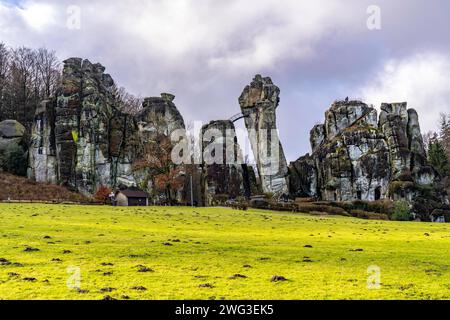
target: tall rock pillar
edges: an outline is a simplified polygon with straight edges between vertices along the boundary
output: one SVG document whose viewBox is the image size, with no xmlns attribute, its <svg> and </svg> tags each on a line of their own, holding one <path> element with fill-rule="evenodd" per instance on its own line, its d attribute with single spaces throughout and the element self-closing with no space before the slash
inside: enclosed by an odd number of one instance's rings
<svg viewBox="0 0 450 320">
<path fill-rule="evenodd" d="M 263 191 L 267 193 L 272 193 L 277 196 L 288 194 L 288 169 L 287 164 L 282 146 L 279 140 L 276 123 L 276 108 L 278 107 L 280 90 L 272 81 L 268 76 L 264 78 L 260 75 L 256 75 L 250 85 L 245 88 L 239 99 L 240 106 L 245 119 L 245 123 L 246 127 L 249 132 L 249 138 L 255 158 L 260 179 Z"/>
<path fill-rule="evenodd" d="M 57 104 L 55 112 L 55 131 L 56 151 L 58 164 L 58 170 L 59 182 L 64 185 L 76 188 L 76 175 L 75 175 L 77 147 L 76 141 L 78 137 L 79 127 L 79 120 L 81 108 L 81 93 L 83 84 L 82 79 L 82 59 L 78 58 L 71 58 L 64 61 L 64 66 L 62 78 L 62 84 L 61 91 L 57 98 Z"/>
<path fill-rule="evenodd" d="M 235 198 L 246 194 L 245 183 L 249 184 L 248 180 L 244 182 L 244 169 L 247 169 L 242 161 L 242 156 L 240 148 L 237 142 L 234 124 L 230 121 L 224 120 L 219 121 L 212 121 L 208 124 L 202 127 L 201 137 L 202 149 L 205 151 L 202 158 L 203 162 L 204 186 L 204 196 L 207 205 L 217 205 L 218 197 L 225 196 L 226 201 L 229 197 Z M 216 155 L 219 160 L 217 162 Z"/>
</svg>

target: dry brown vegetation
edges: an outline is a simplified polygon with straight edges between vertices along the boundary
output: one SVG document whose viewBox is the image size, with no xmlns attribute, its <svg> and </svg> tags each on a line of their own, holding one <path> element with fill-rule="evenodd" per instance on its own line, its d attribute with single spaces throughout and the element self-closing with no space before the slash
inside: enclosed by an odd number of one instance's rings
<svg viewBox="0 0 450 320">
<path fill-rule="evenodd" d="M 25 178 L 2 172 L 0 172 L 0 183 L 2 187 L 0 194 L 0 201 L 5 201 L 9 200 L 16 201 L 32 201 L 79 202 L 84 203 L 91 202 L 91 199 L 77 193 L 69 191 L 67 188 L 60 186 L 34 182 Z"/>
</svg>

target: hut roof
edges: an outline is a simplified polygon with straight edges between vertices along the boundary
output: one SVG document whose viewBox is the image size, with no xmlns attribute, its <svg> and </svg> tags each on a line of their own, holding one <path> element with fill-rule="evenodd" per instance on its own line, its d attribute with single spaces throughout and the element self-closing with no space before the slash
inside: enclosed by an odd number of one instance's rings
<svg viewBox="0 0 450 320">
<path fill-rule="evenodd" d="M 128 190 L 121 190 L 117 193 L 121 193 L 125 195 L 126 197 L 131 198 L 149 198 L 149 194 L 146 192 L 139 190 L 132 190 L 126 189 Z"/>
</svg>

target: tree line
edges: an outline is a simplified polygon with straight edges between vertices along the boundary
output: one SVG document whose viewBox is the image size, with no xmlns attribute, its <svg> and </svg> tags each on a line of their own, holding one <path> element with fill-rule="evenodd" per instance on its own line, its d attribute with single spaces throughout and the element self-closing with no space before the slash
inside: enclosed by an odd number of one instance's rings
<svg viewBox="0 0 450 320">
<path fill-rule="evenodd" d="M 56 91 L 61 84 L 62 64 L 58 58 L 55 51 L 44 48 L 34 49 L 25 47 L 11 48 L 0 42 L 0 121 L 11 119 L 17 120 L 25 126 L 29 132 L 32 126 L 36 109 L 42 101 L 47 99 L 55 95 Z M 113 94 L 116 107 L 120 110 L 129 113 L 136 113 L 141 109 L 142 99 L 129 93 L 122 87 L 115 86 L 113 89 Z"/>
<path fill-rule="evenodd" d="M 450 184 L 450 114 L 446 114 L 442 113 L 439 120 L 439 129 L 436 131 L 430 131 L 424 135 L 424 142 L 427 150 L 428 158 L 430 163 L 439 173 L 444 180 L 446 187 L 449 188 Z"/>
<path fill-rule="evenodd" d="M 25 47 L 13 48 L 7 47 L 4 43 L 0 43 L 0 120 L 11 119 L 15 119 L 24 125 L 28 130 L 31 128 L 36 108 L 42 100 L 48 99 L 52 95 L 53 95 L 61 80 L 61 64 L 57 57 L 55 52 L 45 48 L 33 49 Z"/>
</svg>

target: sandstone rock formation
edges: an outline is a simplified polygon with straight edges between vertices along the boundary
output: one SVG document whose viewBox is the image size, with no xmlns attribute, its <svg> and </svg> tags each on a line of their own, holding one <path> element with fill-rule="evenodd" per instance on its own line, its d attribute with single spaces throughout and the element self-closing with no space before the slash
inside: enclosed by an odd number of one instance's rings
<svg viewBox="0 0 450 320">
<path fill-rule="evenodd" d="M 34 125 L 32 129 L 29 168 L 29 176 L 37 181 L 62 184 L 86 194 L 93 194 L 100 185 L 116 187 L 119 183 L 131 185 L 135 184 L 131 170 L 131 165 L 136 155 L 135 146 L 137 127 L 133 117 L 117 110 L 114 104 L 113 91 L 114 82 L 110 75 L 104 73 L 105 68 L 99 64 L 93 64 L 87 60 L 72 58 L 64 61 L 62 85 L 53 99 L 43 102 L 36 112 Z"/>
<path fill-rule="evenodd" d="M 245 194 L 249 197 L 250 193 L 250 183 L 248 175 L 248 168 L 243 162 L 241 150 L 237 142 L 234 124 L 230 121 L 222 120 L 224 121 L 213 121 L 202 127 L 201 137 L 203 154 L 203 171 L 204 197 L 206 205 L 213 205 L 217 197 L 227 198 L 234 198 Z"/>
<path fill-rule="evenodd" d="M 436 203 L 444 201 L 444 194 L 435 188 L 440 180 L 434 169 L 428 165 L 421 135 L 417 112 L 412 109 L 407 110 L 407 103 L 382 104 L 379 121 L 376 110 L 360 101 L 337 101 L 325 114 L 325 123 L 314 127 L 311 131 L 311 139 L 312 154 L 302 157 L 290 164 L 290 190 L 292 195 L 298 197 L 311 197 L 327 201 L 376 200 L 388 198 L 396 199 L 405 199 L 414 205 L 417 214 L 429 215 L 433 207 L 423 194 L 428 191 L 428 199 L 433 198 Z M 419 209 L 416 205 L 420 200 L 423 206 Z"/>
<path fill-rule="evenodd" d="M 185 124 L 183 118 L 174 103 L 175 96 L 167 93 L 162 93 L 160 97 L 152 97 L 144 99 L 143 108 L 135 117 L 143 140 L 143 142 L 151 140 L 158 134 L 162 134 L 170 137 L 175 130 L 185 130 Z"/>
<path fill-rule="evenodd" d="M 258 173 L 260 178 L 263 191 L 278 196 L 288 193 L 288 169 L 283 149 L 279 140 L 276 123 L 276 110 L 280 101 L 279 97 L 280 91 L 278 87 L 273 84 L 272 80 L 268 77 L 264 78 L 260 75 L 256 75 L 251 84 L 244 89 L 239 99 L 241 110 L 245 118 L 245 123 L 246 127 L 249 132 L 249 137 L 253 152 L 256 160 Z"/>
<path fill-rule="evenodd" d="M 325 114 L 325 122 L 312 128 L 310 138 L 312 153 L 299 158 L 288 167 L 276 128 L 276 109 L 279 103 L 280 90 L 269 79 L 257 75 L 239 98 L 242 113 L 256 160 L 261 190 L 252 167 L 244 164 L 232 121 L 213 121 L 202 128 L 203 139 L 210 130 L 216 133 L 201 140 L 204 151 L 219 144 L 212 157 L 222 155 L 220 163 L 211 162 L 203 155 L 202 167 L 194 164 L 184 166 L 178 174 L 185 179 L 184 186 L 176 190 L 177 201 L 190 202 L 191 188 L 195 196 L 194 203 L 213 204 L 216 197 L 229 198 L 254 195 L 261 191 L 278 196 L 290 193 L 291 197 L 306 197 L 329 201 L 405 199 L 413 205 L 413 211 L 426 220 L 448 198 L 440 186 L 439 174 L 427 163 L 417 112 L 403 103 L 382 104 L 379 117 L 375 109 L 360 101 L 336 101 Z M 160 135 L 170 138 L 173 132 L 186 133 L 184 120 L 174 103 L 175 96 L 167 93 L 145 99 L 141 110 L 135 116 L 118 110 L 114 93 L 114 81 L 101 65 L 77 58 L 65 60 L 61 86 L 55 96 L 44 102 L 37 108 L 29 142 L 28 176 L 36 181 L 64 185 L 82 193 L 92 195 L 101 186 L 116 188 L 120 186 L 138 187 L 151 193 L 154 189 L 152 176 L 148 168 L 135 165 L 148 156 L 148 144 L 158 145 Z M 0 151 L 3 156 L 10 145 L 18 146 L 19 158 L 26 158 L 24 143 L 25 128 L 16 122 L 8 120 L 0 123 Z M 189 187 L 190 176 L 198 187 Z"/>
<path fill-rule="evenodd" d="M 184 129 L 184 121 L 173 102 L 174 96 L 165 93 L 158 97 L 146 98 L 142 110 L 135 116 L 121 112 L 116 107 L 116 101 L 113 94 L 114 82 L 110 75 L 104 73 L 105 68 L 99 64 L 93 64 L 87 60 L 72 58 L 65 61 L 62 78 L 62 85 L 54 98 L 43 102 L 36 112 L 34 125 L 32 129 L 28 174 L 30 178 L 42 182 L 62 184 L 85 194 L 93 194 L 99 186 L 108 186 L 114 188 L 121 186 L 132 187 L 140 187 L 148 191 L 152 187 L 148 182 L 145 170 L 133 170 L 133 163 L 144 155 L 144 145 L 159 133 L 167 135 L 179 128 Z"/>
<path fill-rule="evenodd" d="M 152 142 L 157 140 L 160 135 L 171 138 L 172 133 L 178 130 L 182 135 L 186 135 L 185 125 L 184 120 L 174 103 L 175 96 L 168 93 L 162 93 L 160 97 L 153 97 L 145 98 L 143 104 L 143 108 L 134 118 L 138 126 L 139 148 L 138 152 L 139 158 L 144 157 L 147 152 L 145 146 Z M 149 191 L 153 188 L 151 176 L 146 169 L 139 171 L 135 171 L 135 179 L 138 186 Z M 187 196 L 183 194 L 183 187 L 174 190 L 176 199 L 180 202 Z"/>
<path fill-rule="evenodd" d="M 58 184 L 58 165 L 56 155 L 55 124 L 55 119 L 56 99 L 51 100 L 43 101 L 36 110 L 34 124 L 32 128 L 31 139 L 29 149 L 29 163 L 28 176 L 38 182 L 45 182 L 53 184 Z"/>
</svg>

